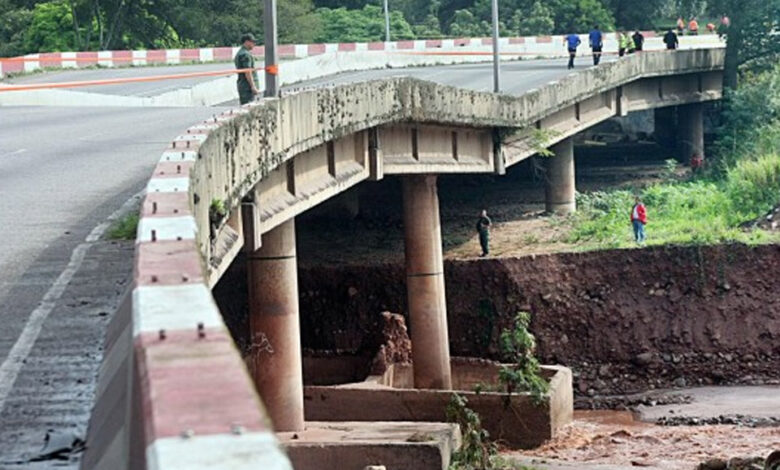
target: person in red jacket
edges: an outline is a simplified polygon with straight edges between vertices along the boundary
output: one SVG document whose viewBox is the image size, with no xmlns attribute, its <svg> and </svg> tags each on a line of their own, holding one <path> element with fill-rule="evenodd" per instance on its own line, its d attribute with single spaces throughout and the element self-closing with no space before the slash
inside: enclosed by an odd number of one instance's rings
<svg viewBox="0 0 780 470">
<path fill-rule="evenodd" d="M 631 220 L 633 227 L 635 239 L 637 243 L 643 243 L 645 240 L 645 226 L 647 222 L 646 209 L 638 196 L 635 199 L 635 203 L 632 209 Z"/>
</svg>

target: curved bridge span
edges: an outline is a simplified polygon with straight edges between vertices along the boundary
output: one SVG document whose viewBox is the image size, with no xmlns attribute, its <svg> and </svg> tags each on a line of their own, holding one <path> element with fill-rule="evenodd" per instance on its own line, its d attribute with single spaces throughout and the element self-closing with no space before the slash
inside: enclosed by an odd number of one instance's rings
<svg viewBox="0 0 780 470">
<path fill-rule="evenodd" d="M 443 275 L 435 175 L 457 173 L 504 173 L 506 169 L 550 146 L 555 155 L 547 160 L 548 210 L 574 211 L 574 172 L 571 136 L 604 120 L 639 110 L 680 106 L 686 144 L 692 153 L 703 152 L 701 103 L 720 99 L 724 52 L 721 48 L 639 54 L 574 74 L 518 96 L 481 93 L 408 78 L 395 78 L 304 90 L 228 112 L 188 129 L 164 152 L 149 183 L 138 230 L 133 291 L 111 325 L 84 467 L 93 468 L 112 462 L 129 462 L 129 468 L 291 468 L 269 426 L 269 416 L 278 431 L 302 431 L 303 413 L 295 253 L 295 216 L 365 180 L 379 180 L 388 175 L 403 175 L 404 215 L 407 244 L 407 286 L 415 352 L 415 383 L 430 388 L 446 388 L 449 379 Z M 258 353 L 245 365 L 209 292 L 241 249 L 249 252 L 252 327 Z"/>
</svg>

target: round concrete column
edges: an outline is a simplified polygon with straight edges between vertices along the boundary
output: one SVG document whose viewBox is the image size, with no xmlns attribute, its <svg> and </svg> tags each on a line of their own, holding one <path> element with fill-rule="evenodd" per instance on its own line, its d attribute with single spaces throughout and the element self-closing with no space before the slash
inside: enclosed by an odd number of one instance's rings
<svg viewBox="0 0 780 470">
<path fill-rule="evenodd" d="M 262 247 L 250 255 L 248 261 L 249 301 L 251 340 L 251 369 L 258 392 L 266 407 L 277 432 L 302 431 L 304 427 L 303 381 L 300 336 L 296 254 L 295 221 L 291 220 L 262 236 Z"/>
<path fill-rule="evenodd" d="M 689 162 L 694 155 L 704 160 L 704 136 L 703 113 L 703 106 L 699 103 L 684 105 L 679 107 L 679 116 L 680 142 L 681 156 L 684 162 Z"/>
<path fill-rule="evenodd" d="M 547 165 L 545 193 L 546 197 L 546 211 L 552 213 L 573 213 L 576 209 L 575 190 L 575 168 L 574 161 L 573 140 L 569 138 L 552 147 L 552 151 L 554 156 L 547 158 Z"/>
<path fill-rule="evenodd" d="M 415 175 L 402 178 L 407 291 L 414 367 L 414 383 L 416 388 L 437 389 L 452 389 L 446 307 L 446 301 L 438 195 L 435 175 Z"/>
</svg>

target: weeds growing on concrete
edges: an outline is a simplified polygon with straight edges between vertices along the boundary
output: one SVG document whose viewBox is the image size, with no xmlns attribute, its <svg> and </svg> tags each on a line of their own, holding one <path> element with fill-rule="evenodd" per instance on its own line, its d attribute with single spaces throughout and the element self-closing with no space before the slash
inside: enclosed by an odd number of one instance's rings
<svg viewBox="0 0 780 470">
<path fill-rule="evenodd" d="M 508 364 L 503 365 L 499 371 L 499 381 L 504 387 L 508 396 L 517 392 L 526 392 L 530 394 L 534 402 L 538 404 L 542 402 L 549 389 L 549 383 L 541 376 L 539 363 L 534 355 L 536 348 L 535 338 L 528 330 L 531 318 L 528 312 L 520 312 L 515 316 L 513 328 L 503 330 L 500 339 L 500 346 L 504 361 Z"/>
<path fill-rule="evenodd" d="M 112 240 L 135 240 L 136 236 L 139 219 L 139 213 L 131 213 L 122 218 L 113 225 L 108 232 L 108 238 Z"/>
</svg>

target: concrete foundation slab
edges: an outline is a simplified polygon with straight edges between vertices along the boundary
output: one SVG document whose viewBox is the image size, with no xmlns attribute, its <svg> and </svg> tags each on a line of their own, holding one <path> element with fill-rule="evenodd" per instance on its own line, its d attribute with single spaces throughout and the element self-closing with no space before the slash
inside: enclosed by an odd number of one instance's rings
<svg viewBox="0 0 780 470">
<path fill-rule="evenodd" d="M 451 454 L 461 446 L 460 430 L 457 425 L 448 423 L 388 422 L 307 422 L 305 431 L 294 433 L 283 433 L 277 434 L 296 470 L 362 470 L 368 466 L 383 466 L 388 470 L 446 470 L 449 466 Z"/>
<path fill-rule="evenodd" d="M 497 378 L 500 365 L 495 362 L 454 357 L 451 363 L 453 390 L 468 400 L 468 406 L 479 414 L 483 425 L 493 438 L 510 447 L 517 448 L 533 448 L 555 436 L 561 427 L 571 422 L 573 414 L 572 374 L 568 368 L 545 366 L 543 372 L 550 382 L 550 390 L 540 403 L 535 403 L 529 394 L 516 394 L 508 395 L 500 391 Z M 362 382 L 344 385 L 304 387 L 305 415 L 308 420 L 326 421 L 343 420 L 440 422 L 446 420 L 446 409 L 453 391 L 413 388 L 413 373 L 411 364 L 394 364 L 383 376 L 372 376 Z"/>
</svg>

